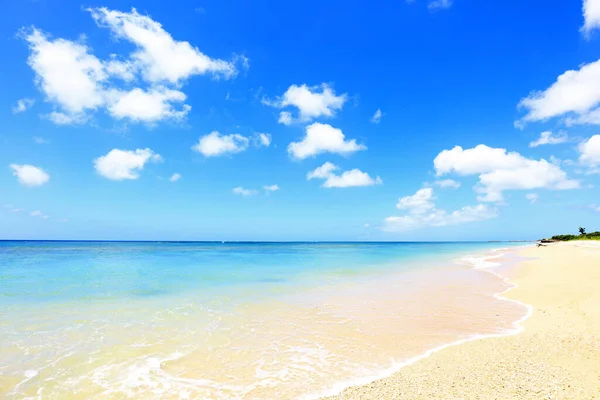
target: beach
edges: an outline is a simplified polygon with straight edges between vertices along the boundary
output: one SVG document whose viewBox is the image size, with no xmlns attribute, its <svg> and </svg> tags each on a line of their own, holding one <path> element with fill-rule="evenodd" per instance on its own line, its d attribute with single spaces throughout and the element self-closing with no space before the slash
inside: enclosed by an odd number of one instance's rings
<svg viewBox="0 0 600 400">
<path fill-rule="evenodd" d="M 512 262 L 513 244 L 501 244 L 508 249 L 497 251 L 498 243 L 316 243 L 5 242 L 0 244 L 0 314 L 0 398 L 113 398 L 312 399 L 340 393 L 348 387 L 374 381 L 400 369 L 407 360 L 413 360 L 435 348 L 479 335 L 492 335 L 516 330 L 515 323 L 529 312 L 525 305 L 497 297 L 511 286 L 487 268 Z"/>
<path fill-rule="evenodd" d="M 516 253 L 525 259 L 501 272 L 516 286 L 502 296 L 531 305 L 532 314 L 521 323 L 522 331 L 502 337 L 490 337 L 459 344 L 435 352 L 430 356 L 405 367 L 388 377 L 363 386 L 353 387 L 330 399 L 585 399 L 600 398 L 600 242 L 578 241 L 552 244 L 544 247 L 528 247 Z"/>
</svg>

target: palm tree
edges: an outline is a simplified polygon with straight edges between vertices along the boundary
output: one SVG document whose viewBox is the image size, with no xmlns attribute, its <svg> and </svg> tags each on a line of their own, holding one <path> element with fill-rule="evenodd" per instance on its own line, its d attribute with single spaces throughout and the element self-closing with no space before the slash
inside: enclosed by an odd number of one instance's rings
<svg viewBox="0 0 600 400">
<path fill-rule="evenodd" d="M 586 233 L 586 232 L 585 228 L 581 227 L 579 227 L 579 231 L 580 235 L 585 235 Z"/>
</svg>

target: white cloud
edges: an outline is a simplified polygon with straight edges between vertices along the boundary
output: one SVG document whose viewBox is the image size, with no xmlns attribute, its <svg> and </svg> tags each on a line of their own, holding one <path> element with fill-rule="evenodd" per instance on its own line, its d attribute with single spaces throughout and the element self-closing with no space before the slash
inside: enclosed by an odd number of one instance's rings
<svg viewBox="0 0 600 400">
<path fill-rule="evenodd" d="M 484 204 L 480 204 L 473 206 L 467 206 L 455 211 L 449 213 L 444 210 L 437 209 L 433 203 L 434 197 L 433 189 L 427 188 L 418 191 L 413 195 L 401 198 L 396 208 L 407 210 L 408 214 L 401 216 L 393 216 L 385 218 L 380 228 L 384 231 L 392 232 L 396 232 L 427 227 L 436 227 L 459 224 L 495 218 L 498 214 L 496 209 Z"/>
<path fill-rule="evenodd" d="M 460 188 L 461 184 L 458 182 L 454 180 L 450 179 L 446 179 L 442 180 L 438 180 L 433 183 L 441 188 L 456 189 Z"/>
<path fill-rule="evenodd" d="M 161 24 L 144 15 L 139 14 L 134 7 L 129 13 L 112 10 L 105 8 L 92 8 L 88 10 L 96 22 L 100 27 L 107 27 L 119 38 L 127 40 L 135 45 L 138 49 L 130 56 L 141 71 L 143 78 L 149 82 L 154 83 L 166 81 L 173 84 L 177 84 L 193 75 L 198 75 L 210 73 L 227 78 L 234 76 L 237 72 L 235 66 L 231 63 L 223 60 L 213 59 L 201 52 L 186 41 L 175 41 L 170 34 L 164 30 Z"/>
<path fill-rule="evenodd" d="M 447 9 L 451 7 L 453 3 L 452 0 L 433 0 L 435 1 L 431 1 L 428 5 L 428 8 L 433 11 L 434 10 L 443 9 Z"/>
<path fill-rule="evenodd" d="M 83 113 L 75 114 L 66 114 L 66 113 L 54 111 L 44 116 L 49 120 L 58 125 L 78 125 L 85 124 L 89 120 L 89 116 Z"/>
<path fill-rule="evenodd" d="M 22 213 L 20 212 L 26 211 L 25 210 L 21 208 L 17 208 L 12 205 L 5 205 L 5 209 L 6 208 L 12 213 Z"/>
<path fill-rule="evenodd" d="M 600 0 L 583 0 L 583 8 L 584 24 L 581 29 L 584 34 L 588 36 L 593 29 L 600 27 Z"/>
<path fill-rule="evenodd" d="M 50 142 L 49 140 L 42 138 L 44 137 L 35 136 L 34 135 L 33 140 L 36 144 L 49 144 Z"/>
<path fill-rule="evenodd" d="M 198 143 L 191 148 L 207 157 L 220 156 L 226 154 L 232 154 L 241 152 L 247 149 L 249 142 L 248 138 L 238 134 L 222 135 L 218 131 L 214 131 L 200 138 Z"/>
<path fill-rule="evenodd" d="M 340 168 L 330 162 L 325 162 L 324 164 L 312 171 L 307 174 L 307 180 L 316 179 L 325 179 L 334 173 L 334 172 Z"/>
<path fill-rule="evenodd" d="M 17 164 L 11 164 L 10 167 L 13 171 L 13 175 L 16 176 L 19 182 L 20 183 L 25 186 L 30 186 L 30 187 L 43 185 L 49 181 L 50 177 L 44 170 L 38 167 L 31 165 L 25 164 L 21 165 Z"/>
<path fill-rule="evenodd" d="M 600 102 L 600 60 L 591 63 L 582 65 L 579 70 L 569 70 L 558 77 L 557 81 L 544 91 L 535 91 L 520 101 L 519 107 L 526 109 L 527 113 L 517 124 L 523 124 L 527 122 L 542 121 L 567 114 L 574 113 L 576 117 L 567 119 L 568 124 L 586 123 L 595 124 L 600 123 L 600 111 L 596 108 Z"/>
<path fill-rule="evenodd" d="M 567 134 L 563 132 L 558 133 L 557 135 L 553 135 L 553 133 L 549 131 L 545 131 L 540 134 L 540 136 L 537 140 L 530 143 L 528 147 L 537 147 L 543 145 L 548 145 L 559 144 L 567 142 L 569 139 Z"/>
<path fill-rule="evenodd" d="M 580 156 L 579 159 L 580 163 L 593 168 L 600 167 L 600 134 L 591 137 L 579 145 Z"/>
<path fill-rule="evenodd" d="M 24 98 L 18 100 L 16 105 L 12 108 L 13 113 L 20 113 L 25 111 L 32 107 L 36 100 L 28 98 Z"/>
<path fill-rule="evenodd" d="M 34 28 L 24 38 L 29 44 L 31 53 L 28 59 L 28 64 L 36 72 L 36 83 L 46 96 L 48 100 L 57 104 L 63 109 L 66 115 L 70 115 L 74 118 L 88 110 L 96 109 L 104 104 L 104 99 L 102 89 L 102 84 L 107 78 L 101 62 L 93 55 L 89 53 L 88 47 L 81 43 L 61 39 L 49 40 L 46 35 Z"/>
<path fill-rule="evenodd" d="M 160 162 L 162 159 L 160 155 L 155 153 L 148 148 L 145 149 L 137 149 L 134 151 L 129 150 L 113 149 L 104 156 L 99 157 L 94 160 L 94 165 L 97 172 L 101 175 L 112 180 L 134 180 L 139 178 L 139 174 L 147 162 Z"/>
<path fill-rule="evenodd" d="M 299 142 L 293 142 L 288 145 L 288 152 L 293 158 L 302 159 L 322 153 L 327 152 L 341 154 L 349 154 L 357 151 L 366 150 L 366 146 L 361 144 L 357 144 L 355 139 L 350 140 L 346 140 L 342 131 L 327 124 L 314 123 L 306 127 L 306 136 Z"/>
<path fill-rule="evenodd" d="M 536 204 L 539 199 L 539 195 L 534 193 L 529 193 L 525 195 L 526 199 L 532 204 Z"/>
<path fill-rule="evenodd" d="M 181 179 L 182 175 L 178 173 L 174 173 L 169 179 L 170 182 L 176 182 Z"/>
<path fill-rule="evenodd" d="M 322 116 L 327 117 L 333 117 L 337 111 L 341 109 L 348 98 L 347 94 L 336 96 L 334 90 L 324 83 L 320 85 L 310 87 L 305 84 L 299 86 L 295 85 L 291 85 L 283 95 L 283 96 L 274 100 L 262 99 L 263 104 L 279 108 L 292 107 L 297 108 L 299 114 L 297 120 L 301 122 L 307 122 Z M 280 112 L 279 122 L 288 125 L 294 121 L 291 113 L 287 111 Z"/>
<path fill-rule="evenodd" d="M 448 214 L 445 210 L 435 209 L 429 213 L 412 215 L 387 217 L 381 226 L 381 230 L 389 232 L 396 232 L 427 227 L 438 227 L 452 225 L 456 225 L 470 222 L 481 221 L 497 217 L 497 210 L 484 204 L 479 204 L 475 206 L 467 206 Z"/>
<path fill-rule="evenodd" d="M 30 216 L 39 218 L 44 219 L 48 219 L 49 217 L 49 216 L 38 210 L 37 210 L 30 212 Z"/>
<path fill-rule="evenodd" d="M 433 201 L 434 199 L 433 188 L 425 188 L 419 190 L 413 195 L 400 198 L 396 206 L 396 208 L 403 210 L 407 210 L 411 214 L 423 214 L 435 208 Z"/>
<path fill-rule="evenodd" d="M 37 85 L 44 94 L 47 101 L 53 104 L 56 108 L 45 117 L 58 125 L 87 123 L 95 111 L 104 110 L 115 119 L 127 118 L 134 122 L 152 123 L 167 119 L 179 120 L 186 117 L 191 107 L 184 103 L 186 96 L 181 90 L 183 84 L 190 76 L 210 73 L 228 78 L 235 76 L 237 72 L 234 63 L 212 59 L 187 42 L 174 40 L 159 23 L 146 16 L 138 14 L 135 9 L 128 13 L 99 8 L 89 10 L 98 26 L 110 29 L 116 38 L 128 40 L 136 46 L 134 52 L 125 56 L 111 54 L 105 61 L 97 58 L 83 40 L 73 41 L 60 38 L 53 39 L 36 28 L 22 31 L 30 49 L 28 63 L 35 72 Z M 249 61 L 243 56 L 236 56 L 235 60 L 241 62 L 245 68 Z M 23 104 L 17 104 L 16 111 L 27 106 L 23 98 Z M 132 87 L 131 83 L 136 83 L 138 87 Z"/>
<path fill-rule="evenodd" d="M 279 186 L 276 184 L 272 185 L 267 185 L 263 186 L 263 189 L 268 192 L 272 192 L 280 190 Z"/>
<path fill-rule="evenodd" d="M 383 116 L 384 115 L 380 109 L 377 109 L 375 113 L 371 119 L 371 122 L 378 124 L 381 120 Z"/>
<path fill-rule="evenodd" d="M 163 87 L 158 87 L 146 91 L 139 88 L 135 88 L 129 91 L 112 90 L 106 93 L 109 100 L 108 111 L 115 119 L 129 118 L 133 121 L 138 121 L 150 123 L 166 119 L 170 119 L 179 120 L 184 118 L 191 109 L 191 106 L 184 104 L 178 111 L 173 107 L 172 103 L 181 103 L 186 100 L 186 95 L 180 91 L 167 89 Z"/>
<path fill-rule="evenodd" d="M 562 190 L 579 188 L 579 181 L 568 179 L 567 174 L 558 166 L 543 159 L 537 160 L 526 158 L 515 152 L 509 152 L 501 148 L 493 148 L 483 145 L 479 145 L 474 148 L 463 150 L 460 146 L 440 152 L 433 162 L 438 176 L 440 176 L 454 172 L 460 175 L 479 175 L 479 183 L 476 189 L 481 195 L 479 201 L 503 201 L 503 191 L 510 190 L 520 190 L 543 189 Z"/>
<path fill-rule="evenodd" d="M 600 212 L 600 206 L 599 206 L 595 204 L 592 204 L 588 206 L 591 210 L 598 212 Z"/>
<path fill-rule="evenodd" d="M 353 187 L 370 186 L 383 183 L 380 177 L 372 178 L 366 173 L 356 169 L 345 171 L 340 175 L 336 174 L 335 171 L 339 170 L 339 167 L 329 162 L 327 162 L 314 170 L 307 173 L 307 180 L 318 179 L 325 179 L 325 182 L 321 186 L 325 188 L 338 188 Z"/>
<path fill-rule="evenodd" d="M 285 125 L 291 125 L 293 122 L 293 118 L 291 113 L 286 111 L 281 111 L 279 117 L 278 122 Z"/>
<path fill-rule="evenodd" d="M 256 145 L 256 146 L 260 146 L 269 147 L 271 143 L 272 139 L 271 135 L 267 133 L 255 133 L 254 136 L 254 141 Z"/>
<path fill-rule="evenodd" d="M 235 188 L 231 191 L 235 194 L 243 196 L 252 196 L 258 194 L 258 193 L 256 190 L 246 189 L 240 186 Z"/>
</svg>

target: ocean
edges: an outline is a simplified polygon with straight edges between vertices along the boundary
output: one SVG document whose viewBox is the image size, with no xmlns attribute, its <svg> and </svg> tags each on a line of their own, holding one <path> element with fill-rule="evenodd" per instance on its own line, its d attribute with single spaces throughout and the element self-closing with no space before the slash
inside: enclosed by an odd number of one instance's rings
<svg viewBox="0 0 600 400">
<path fill-rule="evenodd" d="M 509 288 L 504 280 L 480 267 L 487 259 L 510 260 L 510 243 L 304 243 L 140 242 L 52 242 L 0 241 L 0 398 L 78 399 L 105 398 L 220 399 L 308 399 L 338 392 L 349 385 L 366 382 L 394 371 L 409 360 L 436 347 L 477 336 L 509 332 L 526 311 L 523 306 L 494 295 Z"/>
</svg>

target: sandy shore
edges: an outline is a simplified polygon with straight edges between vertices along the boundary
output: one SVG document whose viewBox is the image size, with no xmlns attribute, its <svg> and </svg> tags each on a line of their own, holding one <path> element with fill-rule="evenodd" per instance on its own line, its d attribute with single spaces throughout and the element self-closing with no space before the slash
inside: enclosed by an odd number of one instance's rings
<svg viewBox="0 0 600 400">
<path fill-rule="evenodd" d="M 423 360 L 404 368 L 392 376 L 361 387 L 354 387 L 331 399 L 582 399 L 600 399 L 600 242 L 583 241 L 556 244 L 547 247 L 522 249 L 518 255 L 530 258 L 509 271 L 508 279 L 519 286 L 503 296 L 533 305 L 533 315 L 523 323 L 524 331 L 517 335 L 473 341 L 444 349 Z"/>
</svg>

